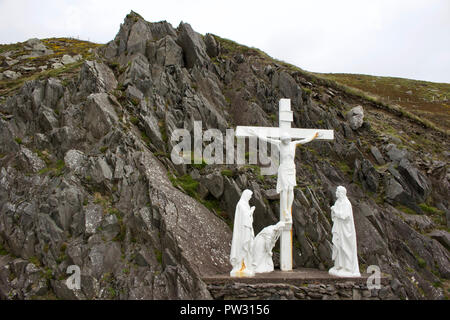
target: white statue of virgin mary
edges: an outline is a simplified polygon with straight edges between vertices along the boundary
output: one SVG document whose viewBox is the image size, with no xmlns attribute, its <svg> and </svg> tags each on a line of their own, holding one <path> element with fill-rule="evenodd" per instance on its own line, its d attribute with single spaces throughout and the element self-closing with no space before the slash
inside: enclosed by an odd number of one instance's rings
<svg viewBox="0 0 450 320">
<path fill-rule="evenodd" d="M 331 215 L 333 223 L 332 232 L 332 241 L 333 245 L 332 254 L 332 259 L 334 262 L 334 267 L 329 270 L 329 274 L 341 277 L 360 277 L 357 253 L 356 233 L 353 219 L 352 206 L 346 195 L 346 189 L 342 186 L 338 186 L 336 192 L 337 199 L 335 203 L 331 208 Z"/>
<path fill-rule="evenodd" d="M 233 268 L 229 275 L 232 277 L 245 277 L 254 276 L 254 272 L 252 268 L 252 251 L 254 239 L 253 220 L 253 214 L 255 207 L 250 207 L 249 202 L 253 193 L 247 189 L 243 191 L 240 199 L 237 204 L 235 214 L 230 258 L 230 262 Z"/>
</svg>

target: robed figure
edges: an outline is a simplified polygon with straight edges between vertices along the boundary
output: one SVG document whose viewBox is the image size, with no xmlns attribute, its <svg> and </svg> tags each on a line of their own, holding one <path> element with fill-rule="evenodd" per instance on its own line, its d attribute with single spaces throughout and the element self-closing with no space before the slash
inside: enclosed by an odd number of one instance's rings
<svg viewBox="0 0 450 320">
<path fill-rule="evenodd" d="M 254 272 L 252 269 L 252 251 L 254 239 L 253 220 L 253 214 L 255 207 L 250 207 L 249 202 L 253 193 L 248 189 L 243 191 L 240 199 L 236 207 L 234 221 L 233 233 L 230 258 L 230 262 L 233 268 L 229 275 L 233 277 L 240 277 L 253 276 Z"/>
<path fill-rule="evenodd" d="M 332 259 L 334 262 L 334 267 L 329 270 L 330 274 L 341 277 L 360 277 L 357 253 L 357 249 L 356 234 L 352 210 L 352 206 L 346 195 L 346 189 L 342 186 L 338 186 L 336 192 L 337 199 L 335 203 L 331 208 L 331 215 L 333 223 L 332 232 L 332 241 L 333 245 L 332 254 Z"/>
<path fill-rule="evenodd" d="M 268 226 L 261 230 L 255 238 L 253 248 L 253 269 L 255 273 L 263 273 L 270 272 L 274 271 L 274 266 L 272 257 L 273 255 L 272 251 L 277 241 L 284 226 L 285 222 L 281 221 L 276 224 Z"/>
</svg>

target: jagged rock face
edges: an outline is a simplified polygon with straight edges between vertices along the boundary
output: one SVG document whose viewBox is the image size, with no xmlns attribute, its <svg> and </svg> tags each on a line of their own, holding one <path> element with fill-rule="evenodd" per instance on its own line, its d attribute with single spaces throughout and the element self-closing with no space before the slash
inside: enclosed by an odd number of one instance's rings
<svg viewBox="0 0 450 320">
<path fill-rule="evenodd" d="M 345 185 L 353 206 L 360 260 L 363 272 L 368 265 L 375 264 L 395 278 L 394 295 L 405 298 L 443 298 L 443 290 L 432 285 L 450 277 L 447 231 L 426 235 L 440 224 L 424 214 L 425 202 L 434 204 L 440 214 L 448 209 L 449 174 L 446 168 L 434 163 L 425 170 L 417 165 L 418 154 L 401 149 L 390 140 L 383 142 L 371 127 L 380 115 L 373 103 L 347 96 L 283 65 L 261 56 L 256 51 L 234 48 L 226 41 L 212 35 L 201 36 L 184 22 L 176 29 L 166 22 L 148 23 L 132 11 L 126 18 L 114 40 L 97 50 L 95 61 L 85 61 L 77 79 L 68 86 L 54 79 L 27 82 L 20 91 L 0 107 L 3 116 L 0 120 L 0 242 L 6 254 L 0 257 L 0 298 L 22 298 L 51 297 L 75 299 L 125 299 L 212 298 L 201 276 L 229 272 L 231 229 L 235 207 L 242 191 L 247 188 L 254 191 L 252 203 L 255 207 L 255 233 L 278 220 L 279 199 L 273 192 L 277 177 L 260 175 L 252 165 L 173 165 L 168 155 L 175 143 L 169 138 L 175 129 L 184 128 L 193 133 L 194 121 L 202 121 L 203 129 L 216 128 L 222 132 L 237 125 L 275 126 L 279 98 L 291 98 L 295 127 L 334 128 L 335 142 L 306 145 L 297 151 L 297 187 L 293 211 L 295 238 L 294 258 L 296 266 L 326 269 L 331 266 L 331 229 L 329 207 L 333 203 L 336 185 Z M 81 270 L 81 291 L 71 291 L 65 284 L 67 266 L 76 264 Z M 343 114 L 355 104 L 363 105 L 365 121 L 355 128 Z M 400 205 L 423 215 L 400 212 Z M 381 121 L 399 121 L 387 113 Z"/>
</svg>

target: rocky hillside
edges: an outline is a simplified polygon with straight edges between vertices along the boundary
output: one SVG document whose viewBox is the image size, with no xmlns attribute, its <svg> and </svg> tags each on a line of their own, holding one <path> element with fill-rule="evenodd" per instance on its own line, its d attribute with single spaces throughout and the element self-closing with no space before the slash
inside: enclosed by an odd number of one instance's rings
<svg viewBox="0 0 450 320">
<path fill-rule="evenodd" d="M 335 186 L 344 185 L 353 205 L 361 270 L 375 264 L 393 278 L 391 285 L 397 296 L 407 299 L 444 299 L 448 294 L 450 272 L 448 136 L 377 102 L 344 90 L 334 82 L 322 79 L 293 66 L 274 60 L 263 53 L 211 34 L 199 35 L 185 22 L 174 28 L 168 22 L 149 23 L 132 11 L 126 18 L 114 40 L 90 51 L 72 64 L 51 56 L 55 51 L 47 41 L 31 41 L 41 50 L 39 58 L 46 61 L 47 70 L 36 70 L 30 79 L 19 69 L 11 69 L 10 60 L 29 61 L 15 58 L 18 49 L 1 47 L 3 80 L 0 117 L 0 299 L 121 299 L 212 298 L 201 277 L 227 272 L 234 210 L 242 189 L 254 190 L 255 232 L 277 221 L 279 201 L 275 192 L 276 176 L 262 176 L 255 165 L 173 165 L 169 156 L 174 143 L 170 139 L 173 129 L 184 128 L 193 131 L 193 121 L 202 121 L 203 129 L 218 128 L 223 132 L 238 125 L 277 125 L 279 98 L 291 98 L 296 127 L 335 129 L 335 141 L 327 143 L 314 142 L 298 148 L 296 200 L 294 206 L 295 266 L 325 270 L 331 266 L 331 220 L 329 208 L 333 203 Z M 65 284 L 68 265 L 78 265 L 81 270 L 81 290 L 70 291 Z M 363 111 L 365 121 L 356 121 L 356 110 Z"/>
</svg>

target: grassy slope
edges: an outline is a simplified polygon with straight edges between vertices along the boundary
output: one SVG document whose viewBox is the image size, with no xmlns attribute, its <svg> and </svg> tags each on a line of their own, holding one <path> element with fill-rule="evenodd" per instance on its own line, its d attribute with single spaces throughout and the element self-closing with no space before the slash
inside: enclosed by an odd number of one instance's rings
<svg viewBox="0 0 450 320">
<path fill-rule="evenodd" d="M 0 72 L 8 70 L 17 70 L 20 66 L 37 67 L 35 71 L 27 71 L 19 70 L 23 76 L 15 80 L 4 79 L 0 81 L 0 97 L 8 96 L 14 94 L 23 85 L 25 81 L 53 77 L 63 79 L 71 78 L 77 74 L 84 60 L 93 56 L 90 50 L 101 46 L 100 44 L 69 38 L 52 38 L 41 40 L 47 48 L 54 50 L 53 54 L 33 58 L 17 59 L 21 56 L 29 54 L 29 51 L 25 50 L 24 43 L 9 44 L 7 45 L 0 45 L 0 54 L 12 51 L 10 58 L 20 60 L 17 64 L 9 67 L 5 62 L 6 58 L 0 55 Z M 56 69 L 52 68 L 50 59 L 59 58 L 66 54 L 73 56 L 79 54 L 84 58 L 75 63 Z M 47 66 L 47 70 L 41 71 L 40 66 Z"/>
<path fill-rule="evenodd" d="M 336 82 L 346 86 L 360 90 L 371 96 L 375 99 L 386 104 L 395 105 L 399 106 L 415 115 L 428 120 L 441 129 L 446 130 L 450 130 L 450 84 L 446 83 L 439 83 L 391 77 L 384 77 L 355 74 L 316 74 L 316 75 Z"/>
</svg>

